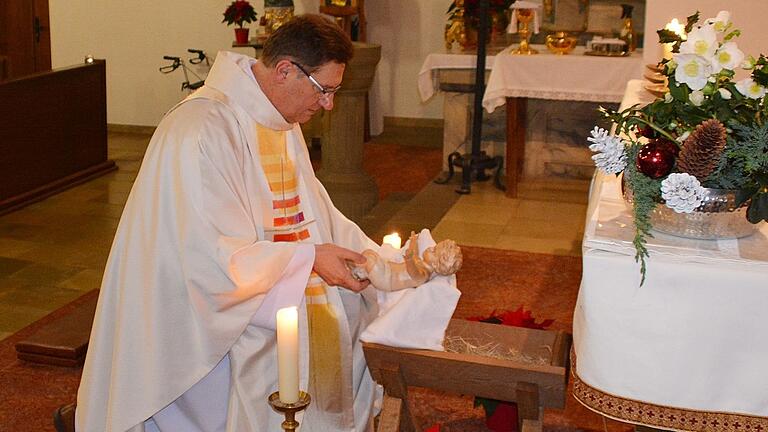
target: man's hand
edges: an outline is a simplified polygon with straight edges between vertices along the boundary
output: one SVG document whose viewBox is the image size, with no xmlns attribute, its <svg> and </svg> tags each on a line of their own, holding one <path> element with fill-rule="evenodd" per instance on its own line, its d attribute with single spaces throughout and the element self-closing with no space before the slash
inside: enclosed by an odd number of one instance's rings
<svg viewBox="0 0 768 432">
<path fill-rule="evenodd" d="M 368 286 L 369 280 L 358 281 L 352 275 L 350 270 L 345 262 L 350 261 L 360 265 L 365 264 L 366 259 L 363 255 L 341 247 L 328 243 L 315 245 L 315 259 L 313 269 L 327 284 L 331 285 L 340 286 L 356 292 L 360 292 Z"/>
</svg>

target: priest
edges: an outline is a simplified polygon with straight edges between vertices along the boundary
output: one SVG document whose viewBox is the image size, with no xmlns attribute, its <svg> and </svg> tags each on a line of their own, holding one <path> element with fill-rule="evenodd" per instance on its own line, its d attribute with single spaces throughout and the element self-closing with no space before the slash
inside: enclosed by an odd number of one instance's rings
<svg viewBox="0 0 768 432">
<path fill-rule="evenodd" d="M 348 265 L 366 262 L 357 251 L 378 247 L 334 207 L 323 187 L 314 175 L 299 125 L 309 120 L 317 111 L 330 109 L 353 51 L 349 38 L 334 24 L 317 15 L 303 15 L 280 27 L 266 42 L 261 60 L 226 52 L 219 53 L 204 86 L 165 115 L 152 138 L 122 216 L 105 271 L 77 401 L 76 430 L 80 432 L 166 431 L 280 431 L 281 416 L 271 410 L 266 397 L 277 389 L 275 314 L 280 307 L 299 305 L 301 388 L 310 392 L 313 401 L 301 420 L 303 431 L 369 431 L 376 390 L 364 360 L 358 336 L 377 314 L 376 297 L 367 281 L 353 279 Z"/>
</svg>

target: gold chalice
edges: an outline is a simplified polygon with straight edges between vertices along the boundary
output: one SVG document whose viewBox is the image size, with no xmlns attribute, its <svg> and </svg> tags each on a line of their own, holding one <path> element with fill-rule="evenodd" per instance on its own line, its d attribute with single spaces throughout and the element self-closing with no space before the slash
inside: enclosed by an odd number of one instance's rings
<svg viewBox="0 0 768 432">
<path fill-rule="evenodd" d="M 529 41 L 531 34 L 529 26 L 535 15 L 534 9 L 528 8 L 515 9 L 516 16 L 518 21 L 520 38 L 521 38 L 519 47 L 509 53 L 514 54 L 529 55 L 538 53 L 538 51 L 530 48 Z"/>
<path fill-rule="evenodd" d="M 565 32 L 560 31 L 549 35 L 546 38 L 546 47 L 552 52 L 558 55 L 566 55 L 574 49 L 578 42 L 577 38 L 570 36 Z"/>
</svg>

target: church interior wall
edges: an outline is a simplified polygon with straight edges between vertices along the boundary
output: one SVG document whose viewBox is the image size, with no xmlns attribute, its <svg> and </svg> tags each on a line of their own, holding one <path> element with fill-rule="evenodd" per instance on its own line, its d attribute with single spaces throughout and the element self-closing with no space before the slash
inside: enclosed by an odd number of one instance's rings
<svg viewBox="0 0 768 432">
<path fill-rule="evenodd" d="M 201 48 L 213 56 L 218 50 L 225 49 L 253 55 L 253 49 L 232 49 L 233 29 L 221 23 L 221 15 L 228 1 L 188 0 L 167 0 L 160 2 L 133 2 L 77 0 L 50 0 L 52 67 L 63 67 L 81 62 L 86 54 L 107 59 L 108 89 L 108 122 L 114 124 L 155 126 L 164 112 L 185 96 L 180 87 L 183 80 L 180 70 L 165 76 L 157 70 L 164 64 L 163 55 L 187 56 L 187 48 Z M 424 58 L 431 52 L 443 50 L 443 29 L 448 0 L 390 0 L 367 2 L 368 41 L 382 44 L 382 57 L 371 93 L 372 132 L 381 131 L 381 117 L 442 119 L 443 96 L 438 94 L 426 103 L 420 100 L 416 86 L 416 78 Z M 738 26 L 750 39 L 741 38 L 739 43 L 745 52 L 759 53 L 768 36 L 761 28 L 763 19 L 768 13 L 768 2 L 752 0 L 681 0 L 673 2 L 662 0 L 647 0 L 645 43 L 648 62 L 658 57 L 655 30 L 674 17 L 683 18 L 695 10 L 701 10 L 703 16 L 713 16 L 720 9 L 730 9 Z M 294 0 L 297 13 L 317 11 L 318 0 Z M 264 4 L 258 0 L 254 5 L 261 15 Z"/>
</svg>

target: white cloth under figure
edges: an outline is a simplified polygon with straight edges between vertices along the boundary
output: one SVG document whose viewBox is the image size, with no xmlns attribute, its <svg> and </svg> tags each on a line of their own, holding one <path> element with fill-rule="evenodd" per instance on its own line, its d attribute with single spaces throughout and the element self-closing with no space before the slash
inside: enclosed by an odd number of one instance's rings
<svg viewBox="0 0 768 432">
<path fill-rule="evenodd" d="M 543 5 L 539 2 L 523 0 L 518 0 L 510 6 L 512 13 L 510 18 L 510 22 L 507 28 L 507 33 L 513 34 L 518 32 L 518 21 L 515 9 L 532 9 L 534 16 L 531 25 L 532 25 L 531 32 L 534 34 L 539 34 L 541 22 L 541 17 L 539 10 Z"/>
<path fill-rule="evenodd" d="M 446 329 L 456 307 L 461 293 L 456 286 L 456 274 L 448 276 L 438 275 L 416 288 L 390 292 L 377 290 L 379 306 L 379 315 L 365 330 L 360 337 L 362 341 L 396 347 L 444 351 L 443 342 Z M 400 251 L 386 245 L 380 248 L 378 253 L 384 259 L 397 262 L 403 262 L 403 251 L 408 249 L 408 241 Z M 424 250 L 436 244 L 429 230 L 425 229 L 418 234 L 418 246 L 419 254 L 423 254 Z"/>
</svg>

